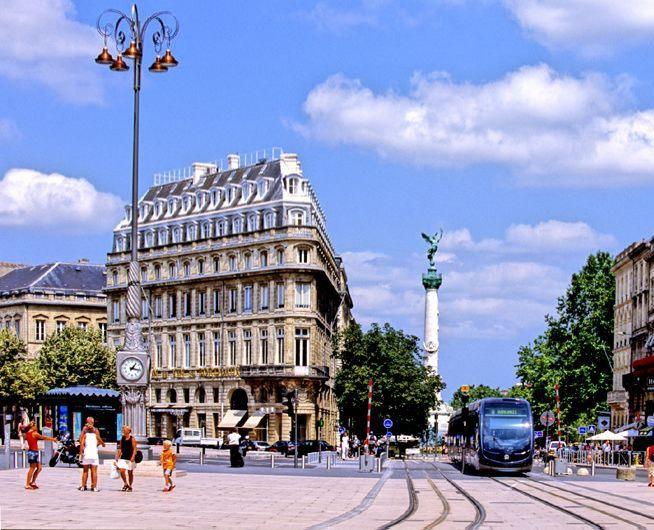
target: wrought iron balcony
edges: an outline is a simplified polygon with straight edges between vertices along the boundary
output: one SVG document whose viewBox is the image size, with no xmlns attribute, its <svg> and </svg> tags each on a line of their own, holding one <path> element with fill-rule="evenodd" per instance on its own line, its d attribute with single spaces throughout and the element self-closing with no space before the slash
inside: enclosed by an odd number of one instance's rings
<svg viewBox="0 0 654 530">
<path fill-rule="evenodd" d="M 329 379 L 329 367 L 325 366 L 298 366 L 276 365 L 241 365 L 240 370 L 241 378 L 257 378 L 261 377 L 280 378 L 298 378 Z"/>
</svg>

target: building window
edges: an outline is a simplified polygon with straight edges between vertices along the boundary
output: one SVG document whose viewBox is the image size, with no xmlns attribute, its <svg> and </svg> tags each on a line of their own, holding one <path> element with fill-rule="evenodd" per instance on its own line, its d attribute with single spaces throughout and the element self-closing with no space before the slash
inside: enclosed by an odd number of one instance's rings
<svg viewBox="0 0 654 530">
<path fill-rule="evenodd" d="M 187 292 L 183 292 L 183 299 L 184 317 L 188 317 L 191 316 L 192 309 L 191 298 L 191 293 Z"/>
<path fill-rule="evenodd" d="M 184 402 L 187 403 L 191 402 L 190 401 L 190 389 L 188 388 L 184 388 L 183 391 Z"/>
<path fill-rule="evenodd" d="M 155 402 L 157 403 L 161 403 L 161 389 L 157 388 L 156 390 L 155 388 Z"/>
<path fill-rule="evenodd" d="M 98 323 L 98 327 L 101 334 L 102 340 L 102 342 L 106 344 L 107 340 L 107 323 Z M 63 322 L 65 328 L 65 321 L 64 323 Z M 59 324 L 59 323 L 60 322 L 56 323 Z"/>
<path fill-rule="evenodd" d="M 44 341 L 45 339 L 45 320 L 38 319 L 35 323 L 35 339 L 38 341 Z"/>
<path fill-rule="evenodd" d="M 198 343 L 198 367 L 206 367 L 206 354 L 205 337 L 205 333 L 198 333 L 197 337 Z"/>
<path fill-rule="evenodd" d="M 177 393 L 175 389 L 170 389 L 169 392 L 169 402 L 172 403 L 177 403 Z"/>
<path fill-rule="evenodd" d="M 290 178 L 292 179 L 288 179 L 288 190 L 289 194 L 294 194 L 297 192 L 298 186 L 298 179 L 294 178 Z"/>
<path fill-rule="evenodd" d="M 310 283 L 301 283 L 299 282 L 295 284 L 295 306 L 298 308 L 310 308 Z"/>
<path fill-rule="evenodd" d="M 244 300 L 243 311 L 246 312 L 252 312 L 252 286 L 245 286 L 244 289 Z"/>
<path fill-rule="evenodd" d="M 146 282 L 148 278 L 147 277 L 147 268 L 143 267 L 142 269 L 141 267 L 141 282 Z"/>
<path fill-rule="evenodd" d="M 176 267 L 175 263 L 170 263 L 168 267 L 168 277 L 171 278 L 175 278 L 176 276 Z"/>
<path fill-rule="evenodd" d="M 269 229 L 273 227 L 274 225 L 274 214 L 271 212 L 267 212 L 264 216 L 264 229 Z"/>
<path fill-rule="evenodd" d="M 229 290 L 229 312 L 234 314 L 237 310 L 237 298 L 238 294 L 236 288 L 232 288 L 230 289 Z"/>
<path fill-rule="evenodd" d="M 220 292 L 218 289 L 214 289 L 213 292 L 213 313 L 218 315 L 221 311 L 221 299 Z"/>
<path fill-rule="evenodd" d="M 280 265 L 284 263 L 284 249 L 281 248 L 276 250 L 276 261 L 278 265 Z"/>
<path fill-rule="evenodd" d="M 261 251 L 259 254 L 260 263 L 260 267 L 267 267 L 268 265 L 268 255 L 266 251 Z"/>
<path fill-rule="evenodd" d="M 205 270 L 204 272 L 205 266 L 204 268 L 205 263 L 203 259 L 199 259 L 197 265 L 198 270 L 198 274 L 204 274 Z"/>
<path fill-rule="evenodd" d="M 296 328 L 295 333 L 295 366 L 308 366 L 309 346 L 309 328 Z"/>
<path fill-rule="evenodd" d="M 252 365 L 252 334 L 251 330 L 244 330 L 243 333 L 244 357 L 243 362 L 246 365 Z"/>
<path fill-rule="evenodd" d="M 237 234 L 241 232 L 242 225 L 242 221 L 241 218 L 236 217 L 238 218 L 233 219 L 232 226 L 232 232 L 233 234 Z"/>
<path fill-rule="evenodd" d="M 112 303 L 112 316 L 113 322 L 120 322 L 120 301 L 115 299 Z"/>
<path fill-rule="evenodd" d="M 285 339 L 284 328 L 278 328 L 276 332 L 276 348 L 277 364 L 285 364 L 285 346 L 284 348 Z"/>
<path fill-rule="evenodd" d="M 66 325 L 66 321 L 61 320 L 57 320 L 59 321 L 56 321 L 56 331 L 59 333 L 63 331 L 65 329 Z M 105 328 L 105 334 L 106 332 L 106 324 L 104 324 Z"/>
<path fill-rule="evenodd" d="M 291 224 L 299 226 L 301 226 L 305 224 L 305 216 L 303 211 L 299 210 L 296 210 L 292 212 L 291 217 Z"/>
<path fill-rule="evenodd" d="M 183 273 L 185 277 L 187 277 L 191 275 L 191 271 L 190 262 L 187 261 L 183 263 Z"/>
<path fill-rule="evenodd" d="M 206 291 L 200 291 L 198 294 L 198 307 L 199 315 L 205 315 L 206 311 Z"/>
<path fill-rule="evenodd" d="M 88 323 L 86 322 L 80 321 L 82 322 L 78 322 L 78 328 L 82 330 L 86 331 L 88 327 Z"/>
<path fill-rule="evenodd" d="M 268 310 L 269 306 L 269 284 L 262 284 L 260 290 L 260 307 L 262 311 Z"/>
<path fill-rule="evenodd" d="M 247 230 L 250 231 L 256 231 L 257 227 L 256 216 L 252 215 L 248 217 L 247 224 Z"/>
<path fill-rule="evenodd" d="M 232 272 L 237 270 L 237 263 L 236 256 L 232 255 L 229 257 L 228 265 L 229 263 L 229 271 L 233 271 Z"/>
<path fill-rule="evenodd" d="M 157 368 L 162 368 L 163 366 L 163 350 L 162 346 L 161 339 L 160 337 L 157 337 L 155 344 L 155 360 Z"/>
<path fill-rule="evenodd" d="M 155 297 L 155 301 L 154 316 L 157 319 L 161 319 L 163 316 L 163 300 L 161 296 L 160 295 Z"/>
<path fill-rule="evenodd" d="M 229 349 L 229 353 L 228 364 L 232 366 L 236 365 L 236 331 L 229 331 L 228 333 Z"/>
<path fill-rule="evenodd" d="M 284 308 L 285 296 L 285 284 L 283 283 L 277 283 L 276 286 L 276 307 L 279 308 Z"/>
<path fill-rule="evenodd" d="M 210 237 L 210 225 L 207 223 L 205 223 L 201 225 L 201 239 L 205 239 Z"/>
<path fill-rule="evenodd" d="M 176 306 L 176 302 L 177 298 L 176 294 L 170 294 L 168 297 L 168 315 L 170 319 L 176 318 L 177 313 Z"/>
<path fill-rule="evenodd" d="M 244 256 L 244 268 L 247 270 L 251 269 L 251 255 L 250 253 L 246 253 Z"/>
<path fill-rule="evenodd" d="M 112 285 L 118 285 L 118 273 L 115 269 L 112 273 Z"/>
<path fill-rule="evenodd" d="M 190 368 L 191 362 L 191 338 L 190 334 L 183 334 L 184 350 L 184 363 L 183 368 Z"/>
<path fill-rule="evenodd" d="M 213 367 L 222 366 L 221 341 L 221 335 L 219 331 L 213 331 Z"/>
<path fill-rule="evenodd" d="M 147 299 L 146 298 L 142 298 L 141 303 L 141 319 L 148 319 L 149 313 L 149 303 Z"/>
<path fill-rule="evenodd" d="M 226 225 L 225 221 L 219 221 L 217 225 L 217 234 L 218 236 L 222 236 L 226 235 Z"/>
<path fill-rule="evenodd" d="M 168 364 L 168 368 L 174 368 L 176 363 L 176 337 L 173 335 L 169 335 Z"/>
<path fill-rule="evenodd" d="M 297 251 L 297 259 L 298 263 L 301 263 L 305 264 L 309 263 L 309 250 L 306 248 L 298 248 Z"/>
<path fill-rule="evenodd" d="M 220 262 L 219 257 L 214 257 L 213 260 L 213 271 L 214 273 L 218 273 L 220 270 Z"/>
<path fill-rule="evenodd" d="M 154 266 L 154 274 L 155 280 L 160 280 L 161 278 L 161 268 L 158 264 Z"/>
<path fill-rule="evenodd" d="M 261 364 L 265 365 L 269 363 L 268 354 L 268 331 L 265 329 L 260 329 L 260 354 Z"/>
</svg>

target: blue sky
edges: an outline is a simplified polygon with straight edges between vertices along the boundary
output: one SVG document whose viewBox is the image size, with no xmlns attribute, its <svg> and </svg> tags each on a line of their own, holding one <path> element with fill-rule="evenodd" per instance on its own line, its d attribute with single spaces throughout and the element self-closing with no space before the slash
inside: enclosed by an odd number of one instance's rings
<svg viewBox="0 0 654 530">
<path fill-rule="evenodd" d="M 143 75 L 141 157 L 142 191 L 152 182 L 152 173 L 276 145 L 298 153 L 324 207 L 333 241 L 346 260 L 357 318 L 364 324 L 384 320 L 421 336 L 422 308 L 421 273 L 426 264 L 420 232 L 445 228 L 439 266 L 445 276 L 441 292 L 441 368 L 450 392 L 463 383 L 511 386 L 517 349 L 542 331 L 543 319 L 589 252 L 602 248 L 615 253 L 630 242 L 651 235 L 651 193 L 654 180 L 654 10 L 646 0 L 633 0 L 627 7 L 611 0 L 446 0 L 316 2 L 286 1 L 185 3 L 160 0 L 139 3 L 142 15 L 168 8 L 178 16 L 182 28 L 172 50 L 182 63 L 177 69 L 161 76 Z M 129 10 L 129 3 L 4 0 L 0 24 L 0 260 L 35 263 L 84 257 L 102 263 L 111 241 L 111 230 L 129 194 L 131 143 L 131 74 L 115 74 L 92 63 L 102 44 L 94 28 L 96 17 L 106 6 Z"/>
</svg>

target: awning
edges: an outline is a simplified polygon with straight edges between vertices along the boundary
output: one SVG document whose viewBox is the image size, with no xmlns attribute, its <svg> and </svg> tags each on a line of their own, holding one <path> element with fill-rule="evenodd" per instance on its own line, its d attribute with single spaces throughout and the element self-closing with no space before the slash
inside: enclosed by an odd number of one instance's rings
<svg viewBox="0 0 654 530">
<path fill-rule="evenodd" d="M 618 434 L 608 430 L 586 439 L 589 441 L 623 441 L 626 439 L 626 435 L 624 433 Z"/>
<path fill-rule="evenodd" d="M 241 428 L 254 429 L 259 425 L 266 415 L 266 413 L 260 411 L 256 411 L 249 416 L 247 420 Z"/>
<path fill-rule="evenodd" d="M 226 413 L 216 428 L 221 429 L 228 429 L 236 427 L 243 419 L 247 413 L 247 410 L 239 410 L 230 409 Z"/>
<path fill-rule="evenodd" d="M 632 422 L 634 423 L 627 424 L 615 430 L 616 433 L 627 431 L 638 428 L 638 423 L 636 422 Z"/>
</svg>

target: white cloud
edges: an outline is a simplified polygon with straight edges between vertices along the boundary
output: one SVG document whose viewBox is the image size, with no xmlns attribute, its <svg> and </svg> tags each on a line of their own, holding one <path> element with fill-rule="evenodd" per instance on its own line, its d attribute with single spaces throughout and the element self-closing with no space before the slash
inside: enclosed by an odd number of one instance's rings
<svg viewBox="0 0 654 530">
<path fill-rule="evenodd" d="M 102 85 L 100 81 L 100 71 L 92 60 L 99 51 L 101 42 L 98 34 L 93 27 L 74 20 L 75 8 L 71 0 L 4 0 L 0 13 L 0 75 L 22 81 L 35 81 L 50 88 L 66 100 L 81 104 L 96 103 L 102 100 Z"/>
<path fill-rule="evenodd" d="M 650 0 L 504 0 L 504 3 L 522 27 L 538 41 L 550 47 L 580 49 L 585 53 L 593 55 L 606 53 L 616 46 L 642 41 L 650 41 L 654 35 L 654 3 Z"/>
<path fill-rule="evenodd" d="M 443 237 L 442 248 L 454 251 L 467 251 L 510 254 L 515 253 L 588 253 L 593 251 L 611 248 L 617 245 L 617 241 L 612 235 L 600 233 L 584 222 L 567 222 L 556 220 L 549 220 L 535 225 L 523 224 L 513 224 L 506 229 L 503 239 L 489 238 L 475 241 L 469 230 L 465 228 L 446 232 Z"/>
<path fill-rule="evenodd" d="M 535 185 L 585 186 L 593 187 L 654 182 L 654 109 L 638 111 L 625 110 L 625 104 L 631 100 L 630 81 L 626 78 L 611 79 L 598 74 L 587 74 L 580 77 L 558 74 L 546 64 L 523 67 L 496 80 L 480 84 L 456 83 L 443 73 L 413 76 L 411 93 L 404 95 L 393 92 L 375 93 L 360 82 L 335 74 L 311 90 L 303 105 L 308 121 L 295 127 L 303 134 L 330 142 L 357 146 L 374 151 L 383 157 L 417 165 L 436 167 L 460 167 L 492 163 L 510 169 L 520 183 Z"/>
<path fill-rule="evenodd" d="M 56 173 L 46 174 L 30 169 L 10 169 L 0 181 L 0 226 L 38 227 L 53 228 L 76 233 L 92 233 L 110 230 L 121 216 L 122 200 L 113 194 L 100 192 L 86 179 L 67 177 Z"/>
</svg>

